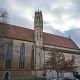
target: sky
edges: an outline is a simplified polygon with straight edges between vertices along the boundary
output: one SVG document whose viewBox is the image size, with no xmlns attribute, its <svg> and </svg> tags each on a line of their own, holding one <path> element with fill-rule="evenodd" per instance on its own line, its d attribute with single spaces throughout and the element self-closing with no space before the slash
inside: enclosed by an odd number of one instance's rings
<svg viewBox="0 0 80 80">
<path fill-rule="evenodd" d="M 42 11 L 43 17 L 43 31 L 49 33 L 58 35 L 66 37 L 67 37 L 71 36 L 70 37 L 80 48 L 80 0 L 0 0 L 0 7 L 6 9 L 9 15 L 9 23 L 14 25 L 18 25 L 19 26 L 28 28 L 33 29 L 34 29 L 34 14 L 36 10 L 40 9 Z"/>
</svg>

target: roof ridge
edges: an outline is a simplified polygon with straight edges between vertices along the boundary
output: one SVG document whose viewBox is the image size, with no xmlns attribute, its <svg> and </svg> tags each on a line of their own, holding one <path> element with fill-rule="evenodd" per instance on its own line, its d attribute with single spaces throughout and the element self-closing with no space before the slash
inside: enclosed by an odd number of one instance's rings
<svg viewBox="0 0 80 80">
<path fill-rule="evenodd" d="M 8 25 L 12 27 L 14 26 L 15 27 L 26 29 L 31 30 L 35 30 L 33 29 L 27 28 L 23 26 L 24 27 L 17 25 L 15 25 L 7 23 L 8 24 L 5 23 L 2 25 Z M 6 26 L 6 27 L 7 27 L 8 26 Z"/>
</svg>

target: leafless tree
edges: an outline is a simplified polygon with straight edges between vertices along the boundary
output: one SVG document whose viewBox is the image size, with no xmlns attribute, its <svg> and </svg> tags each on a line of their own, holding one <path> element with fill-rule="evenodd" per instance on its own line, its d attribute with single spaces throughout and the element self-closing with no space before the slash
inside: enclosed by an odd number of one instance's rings
<svg viewBox="0 0 80 80">
<path fill-rule="evenodd" d="M 61 52 L 55 51 L 57 50 L 53 50 L 47 55 L 51 56 L 45 61 L 45 68 L 51 70 L 55 70 L 57 73 L 57 77 L 59 80 L 59 73 L 62 71 L 67 71 L 72 72 L 74 68 L 75 60 L 74 61 L 75 57 L 71 56 L 73 57 L 70 59 L 65 60 L 65 57 L 63 53 Z"/>
<path fill-rule="evenodd" d="M 75 65 L 75 57 L 73 55 L 71 59 L 67 59 L 64 64 L 64 68 L 63 69 L 67 72 L 73 72 L 75 68 L 77 68 Z"/>
<path fill-rule="evenodd" d="M 8 17 L 8 13 L 5 9 L 1 8 L 0 9 L 0 23 L 8 23 L 8 19 L 10 19 Z"/>
</svg>

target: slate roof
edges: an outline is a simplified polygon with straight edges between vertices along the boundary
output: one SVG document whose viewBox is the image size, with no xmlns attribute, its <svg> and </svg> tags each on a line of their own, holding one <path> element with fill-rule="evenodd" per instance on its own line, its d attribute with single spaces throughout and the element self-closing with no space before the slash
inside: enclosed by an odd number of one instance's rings
<svg viewBox="0 0 80 80">
<path fill-rule="evenodd" d="M 16 39 L 25 40 L 34 41 L 34 30 L 30 29 L 17 26 L 8 24 L 3 24 L 1 25 L 0 26 L 0 37 L 6 37 Z M 79 49 L 77 45 L 73 42 L 71 38 L 64 37 L 56 35 L 43 32 L 43 43 L 49 45 L 57 46 L 62 47 L 75 49 Z"/>
</svg>

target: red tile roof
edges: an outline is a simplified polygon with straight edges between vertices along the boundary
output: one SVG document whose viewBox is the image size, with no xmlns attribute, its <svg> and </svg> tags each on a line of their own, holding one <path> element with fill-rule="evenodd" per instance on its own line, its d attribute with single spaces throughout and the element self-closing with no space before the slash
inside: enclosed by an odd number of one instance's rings
<svg viewBox="0 0 80 80">
<path fill-rule="evenodd" d="M 1 26 L 0 29 L 0 36 L 5 37 L 7 37 L 17 39 L 25 40 L 34 41 L 34 30 L 30 29 L 17 26 L 6 24 L 7 25 L 3 24 L 2 26 L 0 25 Z M 64 37 L 52 34 L 46 33 L 44 31 L 43 36 L 43 43 L 46 44 L 56 46 L 64 47 L 68 48 L 79 49 L 77 45 L 69 38 Z"/>
<path fill-rule="evenodd" d="M 68 48 L 79 49 L 77 45 L 71 40 L 71 38 L 64 37 L 52 34 L 46 33 L 44 33 L 43 36 L 44 44 L 52 45 L 55 46 Z"/>
<path fill-rule="evenodd" d="M 17 26 L 6 24 L 7 25 L 2 25 L 0 28 L 0 36 L 12 38 L 18 39 L 27 40 L 33 41 L 34 33 L 34 31 L 30 29 Z"/>
</svg>

